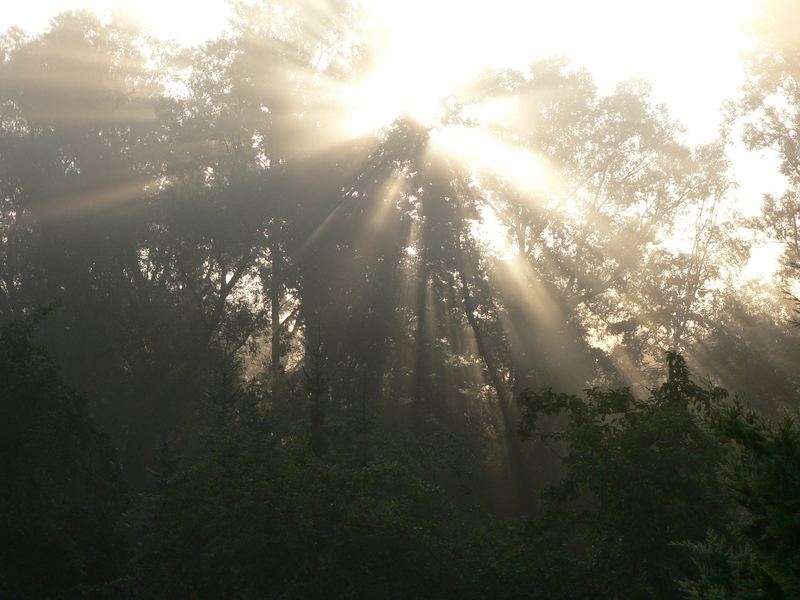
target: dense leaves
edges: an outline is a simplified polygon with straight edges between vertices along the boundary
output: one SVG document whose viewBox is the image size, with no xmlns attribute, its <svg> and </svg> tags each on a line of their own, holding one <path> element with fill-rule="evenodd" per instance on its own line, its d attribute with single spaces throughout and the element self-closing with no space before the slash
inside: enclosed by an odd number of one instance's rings
<svg viewBox="0 0 800 600">
<path fill-rule="evenodd" d="M 646 399 L 637 399 L 628 389 L 610 390 L 590 389 L 584 398 L 547 391 L 535 394 L 528 392 L 521 397 L 524 408 L 521 432 L 527 437 L 539 434 L 556 451 L 564 452 L 565 478 L 546 492 L 546 516 L 538 530 L 551 537 L 557 552 L 572 556 L 571 569 L 585 587 L 566 596 L 647 597 L 670 597 L 672 579 L 687 566 L 686 553 L 670 545 L 673 540 L 702 538 L 707 529 L 725 521 L 728 499 L 721 495 L 717 472 L 722 449 L 718 441 L 702 427 L 701 417 L 724 397 L 722 390 L 702 388 L 691 381 L 682 357 L 670 354 L 668 379 Z M 564 413 L 565 426 L 540 430 L 543 416 Z"/>
<path fill-rule="evenodd" d="M 548 391 L 523 393 L 522 437 L 540 436 L 562 459 L 564 477 L 544 490 L 544 512 L 526 522 L 501 524 L 449 497 L 443 484 L 454 471 L 440 456 L 444 448 L 383 439 L 361 421 L 327 425 L 325 453 L 321 454 L 307 429 L 297 426 L 268 380 L 214 402 L 216 416 L 190 454 L 180 456 L 163 446 L 154 490 L 140 497 L 128 513 L 114 452 L 84 414 L 81 397 L 61 383 L 51 358 L 31 340 L 31 323 L 13 323 L 2 331 L 3 414 L 4 418 L 3 481 L 10 493 L 3 510 L 3 537 L 9 541 L 2 579 L 4 593 L 51 597 L 76 594 L 147 597 L 204 597 L 359 598 L 363 597 L 508 598 L 541 594 L 552 598 L 611 597 L 674 597 L 680 585 L 696 598 L 792 596 L 797 590 L 798 427 L 792 417 L 774 425 L 736 403 L 728 404 L 723 390 L 695 385 L 680 355 L 669 356 L 669 378 L 645 400 L 626 390 L 588 390 L 584 398 Z"/>
<path fill-rule="evenodd" d="M 86 413 L 84 397 L 63 383 L 56 365 L 48 353 L 32 339 L 33 323 L 26 321 L 5 325 L 0 331 L 0 485 L 3 491 L 0 497 L 0 595 L 7 597 L 73 597 L 83 594 L 95 595 L 112 585 L 124 573 L 127 548 L 122 522 L 126 501 L 119 464 L 108 437 L 100 432 Z"/>
<path fill-rule="evenodd" d="M 729 539 L 711 533 L 704 543 L 689 546 L 699 554 L 696 559 L 701 575 L 695 580 L 682 582 L 683 588 L 695 598 L 792 598 L 800 591 L 800 495 L 800 426 L 796 416 L 786 415 L 774 422 L 766 420 L 752 410 L 737 404 L 720 408 L 710 420 L 711 429 L 717 437 L 730 443 L 733 449 L 726 462 L 723 477 L 727 492 L 742 510 L 724 532 Z"/>
<path fill-rule="evenodd" d="M 148 498 L 140 509 L 139 524 L 144 539 L 136 555 L 137 593 L 143 597 L 214 597 L 337 598 L 480 597 L 482 590 L 500 593 L 504 586 L 496 586 L 498 565 L 489 563 L 488 534 L 482 533 L 476 516 L 451 505 L 442 489 L 423 476 L 425 455 L 397 446 L 368 442 L 371 449 L 368 459 L 359 450 L 365 441 L 352 446 L 347 426 L 331 441 L 333 456 L 320 461 L 301 438 L 281 437 L 270 425 L 270 417 L 257 407 L 240 407 L 205 439 L 203 451 L 186 467 L 165 478 L 158 493 Z"/>
</svg>

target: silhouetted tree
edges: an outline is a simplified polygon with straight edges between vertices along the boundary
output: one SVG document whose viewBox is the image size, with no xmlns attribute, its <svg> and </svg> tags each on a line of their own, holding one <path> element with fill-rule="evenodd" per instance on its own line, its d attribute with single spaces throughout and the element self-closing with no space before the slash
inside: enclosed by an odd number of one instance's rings
<svg viewBox="0 0 800 600">
<path fill-rule="evenodd" d="M 127 503 L 119 463 L 108 436 L 100 433 L 85 411 L 85 397 L 63 383 L 58 368 L 50 355 L 33 338 L 35 319 L 8 322 L 0 330 L 0 486 L 4 490 L 0 500 L 0 536 L 3 540 L 0 556 L 0 594 L 6 597 L 68 598 L 78 595 L 99 596 L 112 595 L 124 573 L 128 547 L 122 519 Z"/>
<path fill-rule="evenodd" d="M 727 393 L 718 388 L 704 389 L 693 382 L 681 355 L 669 354 L 667 380 L 646 399 L 638 399 L 627 389 L 609 390 L 589 389 L 584 398 L 550 391 L 526 392 L 520 399 L 524 410 L 521 430 L 524 437 L 541 436 L 560 454 L 566 471 L 563 480 L 546 491 L 546 512 L 536 530 L 556 554 L 553 588 L 563 581 L 562 597 L 675 597 L 675 579 L 689 568 L 688 553 L 670 544 L 677 540 L 700 540 L 709 528 L 726 522 L 728 499 L 720 495 L 717 472 L 723 446 L 701 425 L 703 415 L 717 406 Z M 539 429 L 543 415 L 565 414 L 564 426 L 551 431 Z"/>
</svg>

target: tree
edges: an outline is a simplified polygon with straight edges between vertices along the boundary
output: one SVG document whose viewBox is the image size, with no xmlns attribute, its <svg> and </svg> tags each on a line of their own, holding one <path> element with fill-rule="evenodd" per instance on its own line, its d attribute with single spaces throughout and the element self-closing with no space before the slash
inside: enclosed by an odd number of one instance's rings
<svg viewBox="0 0 800 600">
<path fill-rule="evenodd" d="M 682 581 L 683 590 L 692 598 L 793 598 L 800 593 L 800 480 L 798 473 L 800 461 L 800 424 L 795 416 L 787 414 L 773 423 L 740 403 L 721 407 L 710 415 L 709 423 L 714 434 L 721 440 L 731 445 L 731 452 L 725 463 L 724 477 L 725 491 L 739 508 L 738 515 L 722 533 L 710 533 L 704 543 L 688 544 L 695 552 L 699 576 Z"/>
<path fill-rule="evenodd" d="M 446 598 L 516 597 L 518 579 L 505 579 L 505 563 L 494 556 L 502 549 L 501 537 L 483 528 L 471 512 L 453 506 L 424 473 L 433 459 L 421 446 L 369 437 L 370 455 L 367 460 L 353 441 L 359 434 L 343 422 L 330 435 L 328 452 L 323 456 L 315 451 L 316 441 L 307 437 L 281 434 L 280 416 L 271 408 L 280 404 L 270 389 L 253 386 L 220 406 L 220 419 L 204 436 L 202 447 L 192 459 L 163 479 L 161 487 L 142 505 L 135 523 L 139 537 L 132 591 L 136 596 L 212 596 L 314 598 L 380 597 L 385 598 L 431 597 Z"/>
<path fill-rule="evenodd" d="M 742 96 L 737 103 L 731 117 L 732 121 L 740 120 L 743 126 L 743 140 L 750 149 L 770 149 L 778 156 L 780 173 L 786 182 L 786 190 L 779 196 L 765 195 L 761 216 L 753 221 L 753 225 L 762 233 L 784 244 L 784 250 L 778 275 L 785 287 L 795 276 L 793 265 L 800 261 L 800 237 L 798 233 L 798 223 L 800 188 L 800 84 L 800 45 L 790 26 L 800 17 L 797 5 L 789 0 L 771 0 L 762 4 L 760 14 L 750 26 L 758 43 L 748 62 L 748 79 Z"/>
<path fill-rule="evenodd" d="M 727 499 L 720 496 L 717 470 L 723 447 L 702 426 L 698 418 L 718 404 L 726 395 L 720 388 L 706 389 L 694 383 L 681 355 L 669 354 L 667 380 L 646 399 L 638 399 L 627 388 L 605 391 L 593 388 L 583 397 L 549 391 L 527 392 L 519 399 L 523 406 L 522 434 L 525 438 L 540 437 L 560 453 L 565 472 L 561 481 L 545 491 L 546 511 L 533 532 L 551 548 L 548 560 L 555 563 L 550 585 L 555 589 L 560 579 L 570 582 L 562 597 L 675 597 L 675 580 L 691 566 L 687 553 L 671 544 L 678 540 L 701 540 L 709 528 L 724 523 L 728 513 Z M 558 426 L 552 429 L 542 424 L 542 416 L 562 415 Z"/>
<path fill-rule="evenodd" d="M 3 540 L 0 556 L 0 594 L 9 597 L 65 598 L 79 595 L 102 596 L 114 590 L 125 570 L 127 542 L 121 516 L 127 505 L 119 463 L 107 435 L 100 433 L 85 411 L 85 398 L 63 383 L 54 360 L 33 338 L 35 319 L 6 323 L 0 330 L 0 486 L 4 490 L 0 502 L 0 536 Z"/>
<path fill-rule="evenodd" d="M 786 326 L 791 317 L 790 305 L 771 288 L 750 285 L 728 290 L 720 297 L 719 305 L 713 312 L 705 333 L 692 344 L 689 361 L 695 371 L 727 389 L 736 390 L 738 395 L 763 414 L 774 417 L 795 406 L 800 384 L 796 366 L 800 356 L 800 347 L 797 330 Z"/>
<path fill-rule="evenodd" d="M 681 129 L 662 106 L 653 103 L 648 86 L 638 81 L 622 83 L 608 95 L 599 94 L 589 73 L 554 60 L 534 64 L 525 72 L 491 74 L 462 99 L 464 116 L 471 108 L 498 99 L 512 102 L 513 114 L 502 123 L 485 127 L 526 170 L 501 165 L 478 170 L 476 192 L 504 225 L 515 259 L 495 262 L 490 270 L 499 305 L 505 309 L 515 392 L 520 392 L 527 385 L 555 385 L 565 389 L 574 383 L 577 368 L 584 383 L 616 377 L 634 382 L 643 366 L 660 361 L 658 357 L 703 319 L 698 293 L 708 287 L 719 271 L 703 257 L 730 244 L 731 235 L 719 227 L 719 205 L 732 184 L 722 143 L 693 148 L 683 143 Z M 699 246 L 677 258 L 668 241 L 685 218 L 696 216 Z M 675 313 L 666 345 L 652 331 L 663 326 L 652 322 L 652 317 L 667 318 L 670 309 Z M 680 297 L 680 305 L 661 310 L 671 292 Z M 675 272 L 671 278 L 662 277 L 665 264 Z M 514 341 L 514 330 L 532 333 Z M 545 350 L 534 340 L 550 339 Z M 481 129 L 464 118 L 465 128 Z M 660 307 L 652 316 L 647 310 L 655 305 Z M 675 280 L 675 290 L 665 283 Z"/>
</svg>

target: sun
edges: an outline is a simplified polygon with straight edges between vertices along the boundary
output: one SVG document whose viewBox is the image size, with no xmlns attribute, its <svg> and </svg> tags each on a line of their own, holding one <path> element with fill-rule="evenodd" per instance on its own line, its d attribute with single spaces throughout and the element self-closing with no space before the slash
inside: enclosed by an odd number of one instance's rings
<svg viewBox="0 0 800 600">
<path fill-rule="evenodd" d="M 347 129 L 352 136 L 382 127 L 404 113 L 430 125 L 441 113 L 441 101 L 466 81 L 488 68 L 522 68 L 540 58 L 559 54 L 587 67 L 603 88 L 637 75 L 651 80 L 658 100 L 666 103 L 692 134 L 702 138 L 716 135 L 720 103 L 734 95 L 742 77 L 740 54 L 750 46 L 744 25 L 758 12 L 760 0 L 565 0 L 556 2 L 505 0 L 353 0 L 363 21 L 355 26 L 374 58 L 374 69 L 343 87 L 348 107 Z M 155 34 L 191 46 L 224 33 L 233 11 L 228 0 L 125 0 L 44 0 L 9 4 L 0 14 L 0 30 L 16 24 L 34 33 L 46 28 L 48 20 L 60 11 L 84 8 L 108 17 L 116 10 L 124 11 Z M 297 0 L 298 5 L 319 0 Z"/>
<path fill-rule="evenodd" d="M 400 2 L 361 0 L 368 21 L 364 42 L 374 56 L 374 67 L 369 73 L 343 87 L 342 102 L 345 107 L 345 136 L 365 136 L 390 125 L 399 116 L 411 117 L 430 130 L 430 151 L 446 154 L 474 172 L 489 171 L 503 178 L 524 194 L 535 195 L 554 187 L 554 172 L 542 157 L 497 136 L 491 126 L 512 126 L 513 110 L 500 99 L 469 107 L 470 127 L 442 123 L 446 99 L 490 68 L 525 70 L 530 63 L 557 54 L 587 68 L 604 94 L 625 78 L 641 77 L 652 82 L 655 101 L 667 105 L 672 115 L 685 125 L 690 143 L 705 143 L 717 137 L 721 104 L 735 96 L 743 78 L 741 55 L 753 45 L 745 26 L 758 12 L 760 0 L 565 0 L 560 3 L 510 0 L 477 1 L 463 0 L 407 0 Z M 487 217 L 483 234 L 498 241 L 504 237 L 503 228 Z M 736 166 L 746 180 L 754 165 L 746 162 Z"/>
<path fill-rule="evenodd" d="M 473 169 L 497 172 L 526 191 L 548 185 L 548 166 L 540 157 L 495 136 L 487 125 L 506 126 L 510 110 L 499 101 L 468 107 L 474 127 L 444 126 L 445 100 L 488 69 L 525 69 L 529 64 L 552 55 L 562 55 L 587 68 L 604 93 L 621 80 L 639 76 L 652 81 L 655 101 L 664 103 L 686 129 L 691 142 L 707 142 L 717 136 L 721 102 L 734 97 L 742 80 L 741 55 L 749 46 L 745 25 L 758 11 L 759 0 L 565 0 L 558 2 L 507 0 L 352 0 L 362 21 L 352 24 L 372 59 L 369 71 L 336 83 L 338 130 L 331 136 L 349 138 L 373 135 L 402 116 L 409 116 L 431 131 L 431 149 L 445 153 Z M 48 19 L 63 10 L 85 8 L 108 18 L 119 9 L 157 35 L 184 45 L 195 45 L 224 33 L 233 11 L 228 0 L 207 0 L 200 6 L 192 0 L 44 0 L 38 2 L 14 3 L 0 11 L 0 29 L 17 23 L 33 33 L 46 29 Z M 755 159 L 745 158 L 735 165 L 743 180 L 740 196 L 760 199 L 762 190 L 746 188 L 764 180 Z M 320 0 L 296 0 L 298 5 Z"/>
<path fill-rule="evenodd" d="M 375 69 L 348 87 L 346 97 L 349 104 L 348 131 L 355 135 L 385 126 L 399 115 L 409 115 L 430 126 L 441 113 L 441 101 L 456 89 L 489 67 L 520 69 L 546 56 L 565 55 L 576 64 L 587 66 L 601 87 L 609 88 L 621 80 L 640 76 L 652 81 L 657 99 L 667 104 L 696 138 L 715 137 L 720 103 L 734 95 L 742 77 L 740 55 L 751 45 L 744 26 L 758 11 L 759 0 L 604 0 L 566 0 L 560 3 L 510 0 L 477 1 L 463 0 L 405 0 L 401 2 L 359 0 L 367 19 L 365 43 L 375 57 Z"/>
<path fill-rule="evenodd" d="M 485 27 L 490 13 L 487 3 L 454 2 L 450 0 L 433 2 L 422 0 L 407 0 L 401 3 L 363 0 L 367 22 L 365 43 L 374 57 L 375 68 L 363 78 L 352 83 L 347 89 L 348 112 L 347 129 L 353 134 L 361 134 L 385 126 L 401 115 L 410 116 L 426 126 L 434 126 L 443 114 L 442 102 L 459 87 L 498 61 L 498 52 L 503 46 L 501 36 L 494 35 L 495 29 Z"/>
</svg>

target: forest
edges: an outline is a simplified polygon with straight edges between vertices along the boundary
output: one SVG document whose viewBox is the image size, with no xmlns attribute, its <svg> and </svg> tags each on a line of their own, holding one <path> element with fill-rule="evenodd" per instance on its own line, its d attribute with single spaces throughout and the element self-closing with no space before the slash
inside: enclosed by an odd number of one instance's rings
<svg viewBox="0 0 800 600">
<path fill-rule="evenodd" d="M 608 90 L 582 65 L 556 55 L 519 68 L 491 68 L 449 93 L 431 120 L 400 113 L 377 127 L 361 126 L 377 107 L 355 106 L 347 90 L 374 65 L 356 2 L 267 0 L 232 3 L 233 17 L 225 34 L 197 45 L 164 44 L 131 20 L 76 10 L 60 13 L 39 33 L 12 27 L 0 36 L 0 598 L 553 599 L 603 598 L 800 599 L 800 80 L 800 5 L 794 0 L 767 0 L 751 26 L 756 45 L 743 62 L 747 81 L 725 105 L 718 138 L 696 145 L 644 80 L 623 81 Z M 783 193 L 762 192 L 755 215 L 731 203 L 741 182 L 729 152 L 734 145 L 773 152 Z M 779 244 L 779 256 L 761 279 L 745 276 L 757 245 Z"/>
</svg>

